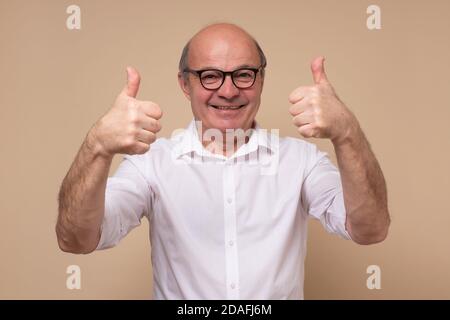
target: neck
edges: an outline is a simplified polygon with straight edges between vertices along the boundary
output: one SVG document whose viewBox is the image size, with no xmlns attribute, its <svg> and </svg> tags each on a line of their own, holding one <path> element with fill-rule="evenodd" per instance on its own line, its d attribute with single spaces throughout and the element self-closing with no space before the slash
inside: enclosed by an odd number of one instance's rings
<svg viewBox="0 0 450 320">
<path fill-rule="evenodd" d="M 257 126 L 253 120 L 252 126 L 247 129 L 240 128 L 236 129 L 229 129 L 221 130 L 212 128 L 208 129 L 201 133 L 201 129 L 197 127 L 198 135 L 201 139 L 203 147 L 209 151 L 214 154 L 219 154 L 228 157 L 232 156 L 240 147 L 248 142 L 253 131 Z"/>
</svg>

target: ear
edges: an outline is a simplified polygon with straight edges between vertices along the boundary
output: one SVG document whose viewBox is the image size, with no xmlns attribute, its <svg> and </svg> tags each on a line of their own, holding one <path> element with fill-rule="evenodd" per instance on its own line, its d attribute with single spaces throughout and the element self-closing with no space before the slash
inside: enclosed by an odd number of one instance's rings
<svg viewBox="0 0 450 320">
<path fill-rule="evenodd" d="M 189 81 L 186 79 L 185 78 L 182 72 L 179 72 L 178 75 L 178 80 L 180 87 L 182 90 L 184 94 L 189 101 L 191 100 L 190 93 Z"/>
</svg>

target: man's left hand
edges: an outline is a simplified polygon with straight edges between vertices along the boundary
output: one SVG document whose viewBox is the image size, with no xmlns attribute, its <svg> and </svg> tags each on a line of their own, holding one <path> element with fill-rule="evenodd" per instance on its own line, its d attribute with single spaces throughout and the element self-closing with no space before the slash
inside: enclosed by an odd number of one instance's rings
<svg viewBox="0 0 450 320">
<path fill-rule="evenodd" d="M 325 73 L 324 66 L 324 57 L 316 57 L 311 64 L 311 69 L 315 85 L 309 86 L 301 86 L 295 89 L 289 96 L 289 102 L 293 105 L 288 109 L 293 117 L 293 124 L 298 127 L 299 133 L 306 138 L 326 138 L 331 139 L 334 144 L 338 143 L 345 142 L 355 130 L 358 126 L 358 122 L 352 113 L 338 97 L 335 92 Z"/>
</svg>

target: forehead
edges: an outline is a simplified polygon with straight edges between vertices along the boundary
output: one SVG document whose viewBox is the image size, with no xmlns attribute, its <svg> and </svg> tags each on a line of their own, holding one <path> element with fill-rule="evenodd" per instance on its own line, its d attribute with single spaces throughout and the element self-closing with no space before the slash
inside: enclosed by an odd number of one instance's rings
<svg viewBox="0 0 450 320">
<path fill-rule="evenodd" d="M 191 41 L 189 48 L 188 64 L 190 68 L 197 69 L 212 67 L 228 71 L 243 66 L 258 66 L 260 58 L 254 41 L 247 34 L 236 32 L 216 32 L 196 36 Z"/>
</svg>

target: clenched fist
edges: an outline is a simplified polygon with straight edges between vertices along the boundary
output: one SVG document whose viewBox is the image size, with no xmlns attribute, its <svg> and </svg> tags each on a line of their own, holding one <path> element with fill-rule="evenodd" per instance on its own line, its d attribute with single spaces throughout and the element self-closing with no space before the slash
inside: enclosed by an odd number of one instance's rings
<svg viewBox="0 0 450 320">
<path fill-rule="evenodd" d="M 311 69 L 315 85 L 309 86 L 303 86 L 299 87 L 292 92 L 289 97 L 289 102 L 293 105 L 288 109 L 293 118 L 293 122 L 298 128 L 299 133 L 306 138 L 328 138 L 334 143 L 340 143 L 345 141 L 351 133 L 358 125 L 356 118 L 352 113 L 337 96 L 324 71 L 324 57 L 316 57 L 311 64 Z"/>
<path fill-rule="evenodd" d="M 142 154 L 148 151 L 151 145 L 156 139 L 156 133 L 162 129 L 159 120 L 162 115 L 162 111 L 158 105 L 150 101 L 142 101 L 135 99 L 139 89 L 140 79 L 140 75 L 133 67 L 127 67 L 127 84 L 116 99 L 112 107 L 94 126 L 92 130 L 96 142 L 100 147 L 101 153 L 107 156 L 112 156 L 116 154 Z"/>
</svg>

